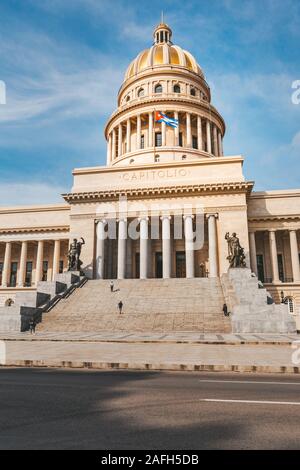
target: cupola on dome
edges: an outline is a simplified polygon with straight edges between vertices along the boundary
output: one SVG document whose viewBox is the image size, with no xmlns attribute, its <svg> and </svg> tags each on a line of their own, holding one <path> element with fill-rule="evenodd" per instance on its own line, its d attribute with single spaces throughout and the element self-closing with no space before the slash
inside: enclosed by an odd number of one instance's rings
<svg viewBox="0 0 300 470">
<path fill-rule="evenodd" d="M 171 42 L 172 36 L 172 30 L 166 23 L 160 23 L 155 29 L 153 35 L 154 39 L 154 43 L 152 47 L 144 50 L 130 63 L 125 75 L 125 81 L 149 69 L 159 67 L 184 68 L 204 78 L 204 75 L 199 65 L 192 54 Z"/>
</svg>

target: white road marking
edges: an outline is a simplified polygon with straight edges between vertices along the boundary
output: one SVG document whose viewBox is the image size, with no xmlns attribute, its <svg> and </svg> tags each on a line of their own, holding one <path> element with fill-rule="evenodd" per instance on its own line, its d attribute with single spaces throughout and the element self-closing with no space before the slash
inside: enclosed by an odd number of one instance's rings
<svg viewBox="0 0 300 470">
<path fill-rule="evenodd" d="M 261 384 L 280 385 L 295 385 L 300 386 L 300 381 L 298 382 L 279 382 L 273 381 L 275 382 L 269 381 L 254 381 L 232 380 L 223 380 L 205 379 L 201 379 L 198 381 L 202 382 L 213 383 L 230 383 L 249 384 Z"/>
<path fill-rule="evenodd" d="M 254 404 L 283 405 L 293 405 L 300 406 L 300 402 L 293 402 L 273 401 L 268 401 L 260 400 L 262 401 L 256 400 L 244 400 L 224 399 L 199 399 L 199 401 L 204 402 L 210 402 L 231 403 L 235 403 Z"/>
</svg>

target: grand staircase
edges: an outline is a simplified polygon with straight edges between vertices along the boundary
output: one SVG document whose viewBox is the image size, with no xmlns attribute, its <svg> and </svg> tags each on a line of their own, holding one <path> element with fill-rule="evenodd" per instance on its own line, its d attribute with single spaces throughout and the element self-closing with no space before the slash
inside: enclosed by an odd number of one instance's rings
<svg viewBox="0 0 300 470">
<path fill-rule="evenodd" d="M 196 278 L 198 279 L 158 279 L 140 280 L 132 279 L 115 281 L 114 292 L 110 292 L 109 280 L 93 280 L 88 282 L 82 287 L 76 290 L 70 297 L 63 299 L 49 312 L 43 315 L 42 323 L 38 324 L 38 331 L 51 332 L 101 332 L 105 331 L 154 332 L 185 332 L 222 333 L 231 332 L 231 324 L 230 319 L 224 317 L 222 310 L 224 299 L 220 279 Z M 121 299 L 124 305 L 122 316 L 118 310 L 118 303 Z"/>
</svg>

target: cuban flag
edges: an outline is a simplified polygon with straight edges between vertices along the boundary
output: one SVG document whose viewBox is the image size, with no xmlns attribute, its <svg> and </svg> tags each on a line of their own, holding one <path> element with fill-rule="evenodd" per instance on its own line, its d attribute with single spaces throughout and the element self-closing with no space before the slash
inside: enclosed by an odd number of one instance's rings
<svg viewBox="0 0 300 470">
<path fill-rule="evenodd" d="M 177 128 L 179 123 L 178 124 L 178 120 L 176 119 L 171 118 L 161 112 L 157 111 L 155 113 L 155 122 L 159 122 L 160 123 L 164 122 L 167 125 L 174 128 Z"/>
</svg>

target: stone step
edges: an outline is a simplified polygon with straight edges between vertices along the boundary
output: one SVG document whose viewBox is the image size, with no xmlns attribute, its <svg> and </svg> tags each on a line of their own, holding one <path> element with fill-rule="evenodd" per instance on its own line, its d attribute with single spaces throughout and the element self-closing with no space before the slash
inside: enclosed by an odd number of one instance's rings
<svg viewBox="0 0 300 470">
<path fill-rule="evenodd" d="M 61 301 L 54 309 L 44 316 L 43 321 L 39 326 L 39 330 L 51 332 L 59 331 L 70 332 L 83 331 L 87 332 L 108 331 L 164 331 L 169 332 L 173 331 L 224 332 L 231 332 L 231 326 L 230 319 L 224 317 L 222 310 L 224 300 L 223 293 L 219 279 L 203 279 L 170 279 L 166 280 L 160 279 L 138 280 L 133 279 L 119 280 L 114 282 L 115 291 L 111 294 L 109 281 L 99 280 L 90 281 L 80 289 L 76 291 L 68 298 Z M 124 305 L 124 313 L 120 316 L 117 305 L 120 299 Z"/>
</svg>

